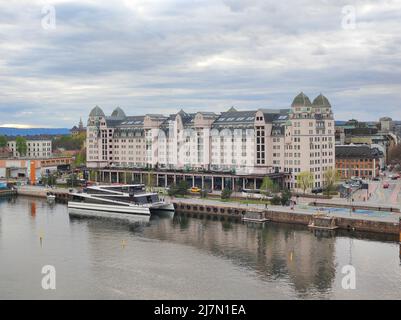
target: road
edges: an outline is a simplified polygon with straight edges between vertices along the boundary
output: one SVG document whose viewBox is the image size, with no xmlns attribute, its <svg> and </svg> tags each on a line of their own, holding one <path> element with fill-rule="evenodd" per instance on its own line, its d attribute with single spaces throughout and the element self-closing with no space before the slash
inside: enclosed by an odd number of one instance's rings
<svg viewBox="0 0 401 320">
<path fill-rule="evenodd" d="M 401 205 L 401 179 L 396 180 L 392 180 L 386 177 L 381 181 L 371 181 L 369 184 L 369 191 L 363 190 L 359 190 L 354 196 L 355 201 L 362 202 L 367 204 L 378 205 L 382 205 L 398 207 Z M 384 183 L 388 183 L 390 188 L 386 189 L 383 188 Z"/>
</svg>

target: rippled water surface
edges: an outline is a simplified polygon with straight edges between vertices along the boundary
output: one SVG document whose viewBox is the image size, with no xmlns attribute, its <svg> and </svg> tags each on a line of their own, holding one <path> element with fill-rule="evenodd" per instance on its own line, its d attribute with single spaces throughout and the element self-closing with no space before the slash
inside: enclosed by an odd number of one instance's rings
<svg viewBox="0 0 401 320">
<path fill-rule="evenodd" d="M 270 299 L 368 299 L 401 298 L 400 245 L 392 238 L 343 233 L 335 235 L 314 233 L 303 227 L 269 223 L 265 227 L 181 217 L 152 219 L 148 224 L 105 219 L 74 218 L 69 216 L 65 204 L 50 205 L 45 201 L 20 197 L 12 200 L 0 199 L 0 299 L 22 298 L 45 299 Z M 53 265 L 56 269 L 56 290 L 43 290 L 41 286 L 42 277 L 41 270 L 44 265 Z M 356 290 L 344 290 L 341 285 L 344 275 L 341 269 L 346 265 L 353 265 L 356 271 Z"/>
</svg>

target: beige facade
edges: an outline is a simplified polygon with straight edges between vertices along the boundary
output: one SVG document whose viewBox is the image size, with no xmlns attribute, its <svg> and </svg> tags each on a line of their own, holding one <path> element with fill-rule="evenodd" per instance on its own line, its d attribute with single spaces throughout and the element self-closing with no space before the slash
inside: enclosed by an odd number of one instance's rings
<svg viewBox="0 0 401 320">
<path fill-rule="evenodd" d="M 172 169 L 230 171 L 239 175 L 246 174 L 258 174 L 262 175 L 275 172 L 286 172 L 290 178 L 287 182 L 290 188 L 297 188 L 297 175 L 303 171 L 312 172 L 315 178 L 314 187 L 322 186 L 324 170 L 335 167 L 334 130 L 334 120 L 330 104 L 324 96 L 320 95 L 311 103 L 308 97 L 301 93 L 294 99 L 290 109 L 266 109 L 239 111 L 233 108 L 220 114 L 209 112 L 186 113 L 182 110 L 176 114 L 166 115 L 151 114 L 132 117 L 128 116 L 118 107 L 108 118 L 99 107 L 94 107 L 89 116 L 87 130 L 87 166 L 93 168 L 102 168 L 108 166 L 139 168 L 149 167 L 163 169 Z"/>
<path fill-rule="evenodd" d="M 40 159 L 47 158 L 51 157 L 52 153 L 52 141 L 49 139 L 27 139 L 26 141 L 27 147 L 27 151 L 24 157 L 32 159 Z M 13 157 L 21 157 L 16 147 L 16 140 L 11 140 L 7 142 L 7 146 L 12 153 Z"/>
</svg>

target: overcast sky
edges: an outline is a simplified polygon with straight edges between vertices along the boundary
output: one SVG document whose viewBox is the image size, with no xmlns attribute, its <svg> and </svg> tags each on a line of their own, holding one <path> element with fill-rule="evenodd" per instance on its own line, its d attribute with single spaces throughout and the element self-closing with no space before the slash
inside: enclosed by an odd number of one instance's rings
<svg viewBox="0 0 401 320">
<path fill-rule="evenodd" d="M 151 113 L 174 113 L 183 108 L 187 111 L 205 110 L 219 112 L 235 106 L 239 109 L 272 108 L 288 107 L 297 93 L 303 91 L 312 99 L 321 92 L 326 95 L 332 104 L 336 119 L 348 119 L 375 120 L 385 115 L 401 120 L 401 1 L 356 1 L 302 0 L 286 1 L 250 0 L 121 0 L 106 1 L 82 0 L 76 1 L 0 0 L 0 125 L 13 124 L 52 127 L 69 127 L 78 122 L 81 115 L 85 120 L 91 108 L 98 104 L 107 114 L 120 105 L 128 115 Z M 55 6 L 55 25 L 51 9 L 45 5 Z"/>
</svg>

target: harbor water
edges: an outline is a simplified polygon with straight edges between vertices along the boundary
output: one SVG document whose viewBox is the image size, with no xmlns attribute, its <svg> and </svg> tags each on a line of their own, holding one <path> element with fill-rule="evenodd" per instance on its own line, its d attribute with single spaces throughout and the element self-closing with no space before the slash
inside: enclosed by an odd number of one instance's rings
<svg viewBox="0 0 401 320">
<path fill-rule="evenodd" d="M 268 223 L 264 225 L 255 225 L 188 218 L 183 216 L 167 217 L 153 217 L 148 223 L 97 217 L 92 218 L 69 215 L 65 204 L 50 204 L 43 200 L 26 197 L 0 199 L 0 299 L 401 299 L 401 285 L 400 247 L 397 241 L 390 237 L 342 232 L 336 234 L 313 232 L 302 226 Z M 44 290 L 42 286 L 42 268 L 47 265 L 54 266 L 56 273 L 56 290 Z M 344 266 L 352 266 L 355 270 L 355 288 L 344 287 Z"/>
</svg>

